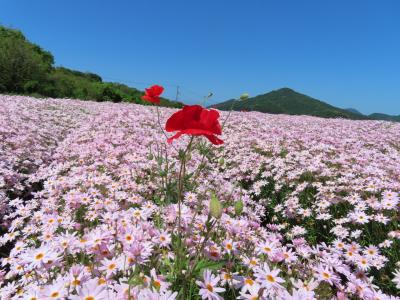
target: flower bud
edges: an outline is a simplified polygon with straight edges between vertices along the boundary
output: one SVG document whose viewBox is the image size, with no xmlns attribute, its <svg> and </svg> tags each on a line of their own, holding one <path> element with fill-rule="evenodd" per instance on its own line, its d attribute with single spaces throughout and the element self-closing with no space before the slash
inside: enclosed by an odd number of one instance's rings
<svg viewBox="0 0 400 300">
<path fill-rule="evenodd" d="M 210 203 L 210 215 L 215 218 L 217 219 L 221 218 L 222 214 L 222 206 L 220 202 L 214 193 L 212 193 Z"/>
<path fill-rule="evenodd" d="M 237 200 L 239 201 L 236 201 L 234 206 L 235 210 L 235 214 L 238 216 L 242 214 L 244 206 L 243 201 L 241 200 Z"/>
<path fill-rule="evenodd" d="M 242 100 L 243 101 L 248 99 L 249 98 L 249 94 L 248 93 L 244 93 L 240 96 L 240 100 Z"/>
</svg>

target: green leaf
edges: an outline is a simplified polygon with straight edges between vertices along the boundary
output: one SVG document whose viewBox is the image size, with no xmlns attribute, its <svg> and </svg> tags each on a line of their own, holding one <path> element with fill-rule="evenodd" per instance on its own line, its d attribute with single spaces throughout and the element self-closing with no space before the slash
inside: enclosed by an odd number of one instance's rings
<svg viewBox="0 0 400 300">
<path fill-rule="evenodd" d="M 202 258 L 197 264 L 194 269 L 194 272 L 197 274 L 201 273 L 206 269 L 214 270 L 218 270 L 222 268 L 225 264 L 225 262 L 220 262 L 222 261 L 217 262 L 209 260 L 203 259 Z"/>
</svg>

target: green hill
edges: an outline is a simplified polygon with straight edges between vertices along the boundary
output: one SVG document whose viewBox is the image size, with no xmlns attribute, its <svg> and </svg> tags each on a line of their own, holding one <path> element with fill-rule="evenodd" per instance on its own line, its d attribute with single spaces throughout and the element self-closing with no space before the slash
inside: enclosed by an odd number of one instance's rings
<svg viewBox="0 0 400 300">
<path fill-rule="evenodd" d="M 368 118 L 374 120 L 382 120 L 389 121 L 400 122 L 400 115 L 398 116 L 391 115 L 380 113 L 372 113 L 374 114 L 367 115 Z M 346 110 L 360 115 L 364 115 L 362 113 L 355 109 L 351 108 L 347 108 Z"/>
<path fill-rule="evenodd" d="M 338 108 L 321 101 L 297 92 L 289 88 L 283 88 L 242 101 L 238 100 L 230 100 L 211 106 L 221 110 L 230 110 L 233 104 L 233 110 L 239 111 L 243 110 L 250 111 L 257 111 L 275 114 L 304 115 L 308 115 L 329 118 L 365 119 L 367 119 L 367 117 L 347 110 Z"/>
<path fill-rule="evenodd" d="M 347 108 L 344 110 L 360 115 L 364 115 L 362 113 L 357 110 L 353 108 Z"/>
<path fill-rule="evenodd" d="M 93 73 L 76 71 L 67 68 L 54 66 L 54 58 L 52 54 L 39 46 L 28 41 L 20 31 L 0 26 L 0 93 L 19 94 L 41 97 L 68 98 L 88 100 L 122 102 L 130 102 L 142 104 L 149 104 L 141 99 L 143 92 L 123 84 L 110 82 L 103 82 L 102 78 L 98 75 Z M 172 101 L 165 99 L 161 99 L 161 105 L 171 107 L 182 107 L 182 103 Z"/>
<path fill-rule="evenodd" d="M 382 113 L 372 113 L 374 114 L 370 114 L 368 117 L 375 120 L 380 120 L 391 121 L 400 122 L 400 115 L 397 116 L 384 114 Z"/>
</svg>

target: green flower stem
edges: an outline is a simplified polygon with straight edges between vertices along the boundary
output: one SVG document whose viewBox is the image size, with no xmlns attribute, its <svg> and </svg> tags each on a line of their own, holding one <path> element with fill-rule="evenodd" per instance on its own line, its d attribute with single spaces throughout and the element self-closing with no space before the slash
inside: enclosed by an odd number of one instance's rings
<svg viewBox="0 0 400 300">
<path fill-rule="evenodd" d="M 183 245 L 182 237 L 181 218 L 181 208 L 183 200 L 183 195 L 184 183 L 186 174 L 186 170 L 187 154 L 190 153 L 192 144 L 195 136 L 192 136 L 184 152 L 179 154 L 180 162 L 181 162 L 178 180 L 178 247 L 176 255 L 177 273 L 179 277 L 182 276 L 182 264 L 184 252 Z"/>
<path fill-rule="evenodd" d="M 234 100 L 232 104 L 229 112 L 228 115 L 224 120 L 221 127 L 223 131 L 226 122 L 229 118 L 233 110 L 235 104 L 237 100 Z"/>
<path fill-rule="evenodd" d="M 208 241 L 209 238 L 211 233 L 214 226 L 217 222 L 219 220 L 215 220 L 211 222 L 210 226 L 206 226 L 206 231 L 202 244 L 201 244 L 199 249 L 197 249 L 195 258 L 194 258 L 192 266 L 187 274 L 187 278 L 190 279 L 195 268 L 198 262 L 199 262 L 200 256 L 203 252 L 207 241 Z"/>
<path fill-rule="evenodd" d="M 160 115 L 159 108 L 160 107 L 156 106 L 157 118 L 158 125 L 161 131 L 167 140 L 169 139 L 169 138 L 164 129 L 162 125 L 161 126 Z M 178 149 L 172 144 L 171 144 L 174 149 L 178 152 Z"/>
</svg>

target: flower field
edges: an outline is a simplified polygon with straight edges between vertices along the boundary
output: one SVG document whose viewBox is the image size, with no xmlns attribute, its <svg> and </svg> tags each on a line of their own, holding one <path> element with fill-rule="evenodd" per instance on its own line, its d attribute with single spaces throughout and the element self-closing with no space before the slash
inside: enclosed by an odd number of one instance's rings
<svg viewBox="0 0 400 300">
<path fill-rule="evenodd" d="M 0 198 L 1 238 L 0 294 L 2 299 L 303 299 L 400 299 L 400 202 L 400 124 L 381 121 L 356 121 L 299 116 L 273 115 L 254 112 L 220 112 L 220 116 L 211 110 L 198 110 L 202 118 L 211 124 L 206 128 L 185 128 L 192 120 L 184 119 L 191 115 L 197 121 L 197 111 L 176 110 L 152 106 L 90 102 L 67 99 L 36 99 L 27 97 L 0 95 Z"/>
</svg>

